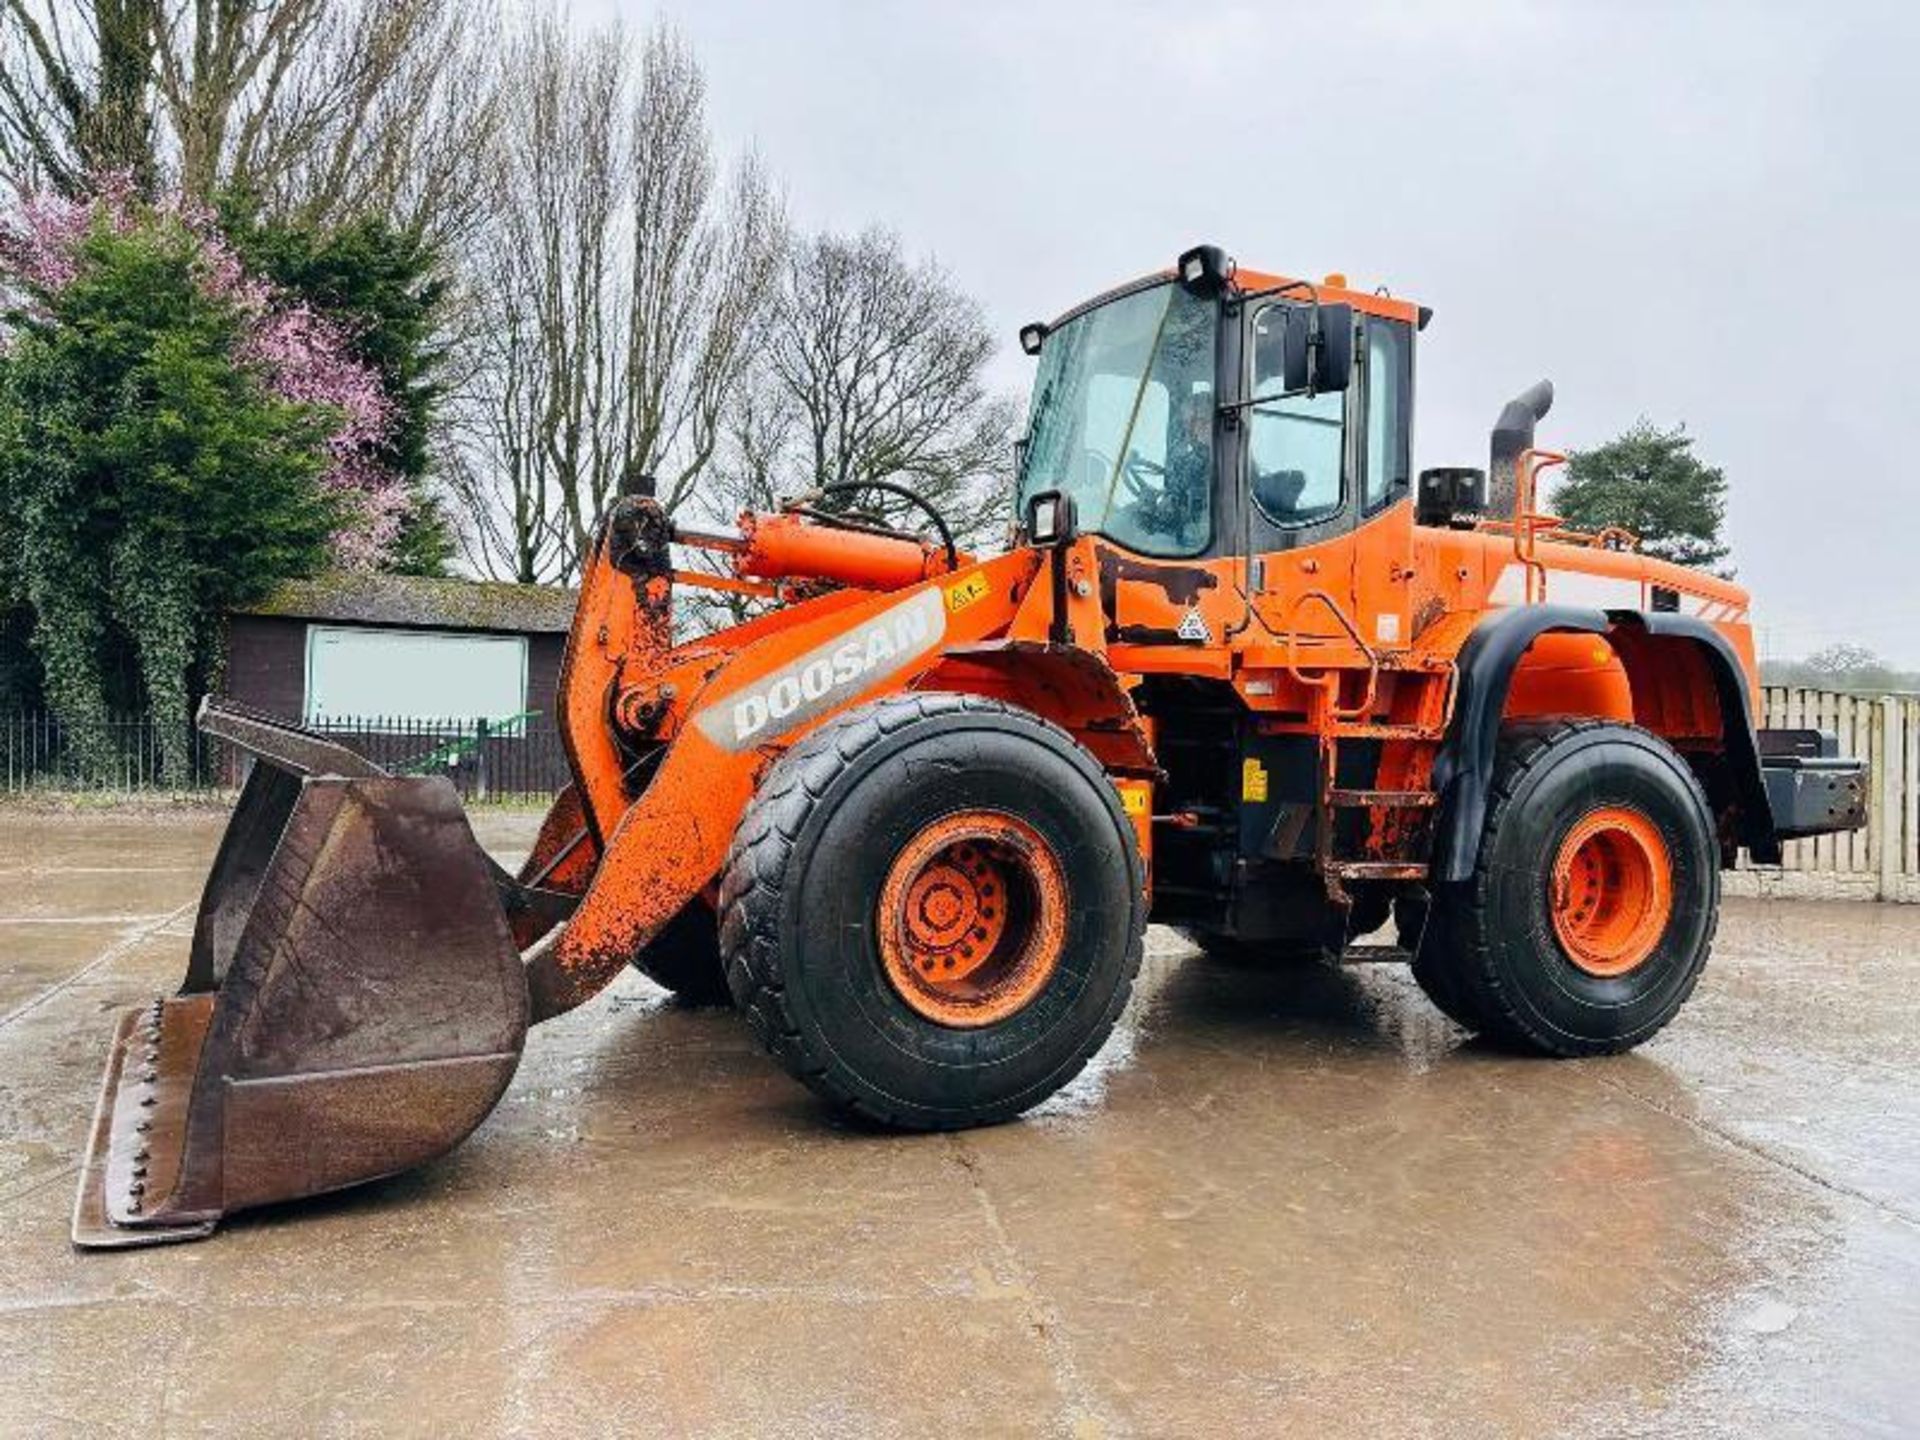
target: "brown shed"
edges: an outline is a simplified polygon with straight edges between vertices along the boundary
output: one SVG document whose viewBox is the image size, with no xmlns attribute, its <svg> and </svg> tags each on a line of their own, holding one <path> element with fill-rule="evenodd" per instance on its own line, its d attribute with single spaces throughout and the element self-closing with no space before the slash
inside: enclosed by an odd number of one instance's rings
<svg viewBox="0 0 1920 1440">
<path fill-rule="evenodd" d="M 338 571 L 284 584 L 262 602 L 229 615 L 225 693 L 237 701 L 308 723 L 328 724 L 373 717 L 417 722 L 499 720 L 535 711 L 549 725 L 557 674 L 574 605 L 574 591 L 553 587 Z"/>
</svg>

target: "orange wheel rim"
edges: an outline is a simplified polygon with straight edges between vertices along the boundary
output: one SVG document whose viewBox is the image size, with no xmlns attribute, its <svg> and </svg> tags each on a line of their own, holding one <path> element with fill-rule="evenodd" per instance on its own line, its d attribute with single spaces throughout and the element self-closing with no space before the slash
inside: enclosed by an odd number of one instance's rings
<svg viewBox="0 0 1920 1440">
<path fill-rule="evenodd" d="M 876 916 L 880 954 L 887 978 L 905 1003 L 923 1017 L 951 1027 L 976 1028 L 1002 1021 L 1028 1004 L 1055 974 L 1064 948 L 1067 894 L 1062 867 L 1051 846 L 1027 823 L 999 811 L 970 810 L 943 817 L 918 832 L 893 861 L 883 883 Z"/>
<path fill-rule="evenodd" d="M 1559 844 L 1551 874 L 1550 906 L 1555 933 L 1572 963 L 1589 974 L 1610 978 L 1632 972 L 1654 953 L 1672 914 L 1673 888 L 1670 852 L 1658 828 L 1648 816 L 1628 807 L 1610 806 L 1593 811 L 1574 824 Z"/>
</svg>

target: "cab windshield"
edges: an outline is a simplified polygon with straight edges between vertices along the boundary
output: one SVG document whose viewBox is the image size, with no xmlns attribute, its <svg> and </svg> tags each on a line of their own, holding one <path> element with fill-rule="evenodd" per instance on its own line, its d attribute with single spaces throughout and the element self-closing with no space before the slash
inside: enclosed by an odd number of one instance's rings
<svg viewBox="0 0 1920 1440">
<path fill-rule="evenodd" d="M 1212 451 L 1217 306 L 1168 281 L 1132 292 L 1087 310 L 1047 334 L 1039 361 L 1019 490 L 1022 514 L 1030 495 L 1055 488 L 1073 497 L 1080 527 L 1150 556 L 1191 556 L 1205 547 L 1211 535 Z"/>
</svg>

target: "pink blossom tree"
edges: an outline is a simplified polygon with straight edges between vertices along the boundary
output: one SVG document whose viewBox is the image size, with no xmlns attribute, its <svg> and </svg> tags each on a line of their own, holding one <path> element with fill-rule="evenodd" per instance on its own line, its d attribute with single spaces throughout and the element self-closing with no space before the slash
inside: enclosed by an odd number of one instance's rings
<svg viewBox="0 0 1920 1440">
<path fill-rule="evenodd" d="M 177 202 L 146 203 L 112 178 L 79 203 L 35 195 L 0 218 L 0 608 L 26 610 L 42 698 L 60 722 L 67 767 L 77 779 L 113 775 L 119 748 L 108 719 L 115 707 L 139 706 L 155 719 L 163 775 L 184 784 L 193 766 L 192 700 L 216 675 L 222 616 L 287 578 L 331 565 L 370 567 L 386 562 L 412 500 L 385 456 L 399 408 L 353 348 L 356 335 L 247 270 L 206 212 Z"/>
<path fill-rule="evenodd" d="M 256 373 L 271 393 L 290 402 L 320 409 L 332 416 L 322 483 L 340 498 L 343 520 L 331 538 L 334 562 L 346 568 L 375 569 L 386 560 L 412 501 L 404 480 L 380 459 L 398 413 L 376 370 L 352 355 L 352 334 L 339 322 L 286 295 L 262 278 L 248 274 L 207 207 L 172 195 L 152 205 L 141 200 L 129 175 L 101 176 L 88 197 L 76 202 L 48 192 L 28 196 L 0 225 L 0 281 L 12 309 L 28 319 L 46 314 L 48 305 L 78 277 L 83 241 L 98 226 L 120 234 L 148 223 L 176 224 L 193 238 L 201 287 L 209 298 L 233 306 L 243 319 L 235 361 Z"/>
</svg>

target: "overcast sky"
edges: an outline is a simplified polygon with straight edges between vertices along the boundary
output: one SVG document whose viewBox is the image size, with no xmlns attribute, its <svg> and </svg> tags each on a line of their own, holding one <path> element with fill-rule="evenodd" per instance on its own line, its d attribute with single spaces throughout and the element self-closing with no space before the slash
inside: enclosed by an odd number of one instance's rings
<svg viewBox="0 0 1920 1440">
<path fill-rule="evenodd" d="M 581 19 L 670 17 L 692 42 L 709 76 L 711 120 L 723 146 L 755 145 L 785 184 L 793 217 L 806 226 L 890 225 L 979 296 L 1006 342 L 996 373 L 1022 391 L 1030 375 L 1014 329 L 1210 240 L 1252 267 L 1314 277 L 1336 270 L 1435 308 L 1419 357 L 1416 464 L 1485 463 L 1487 429 L 1505 399 L 1545 375 L 1559 390 L 1541 442 L 1575 449 L 1601 442 L 1640 416 L 1685 424 L 1733 482 L 1729 533 L 1766 650 L 1790 656 L 1845 637 L 1920 667 L 1920 478 L 1912 452 L 1920 434 L 1920 301 L 1920 3 L 1401 3 L 1135 4 L 984 0 L 908 3 L 584 0 Z"/>
</svg>

